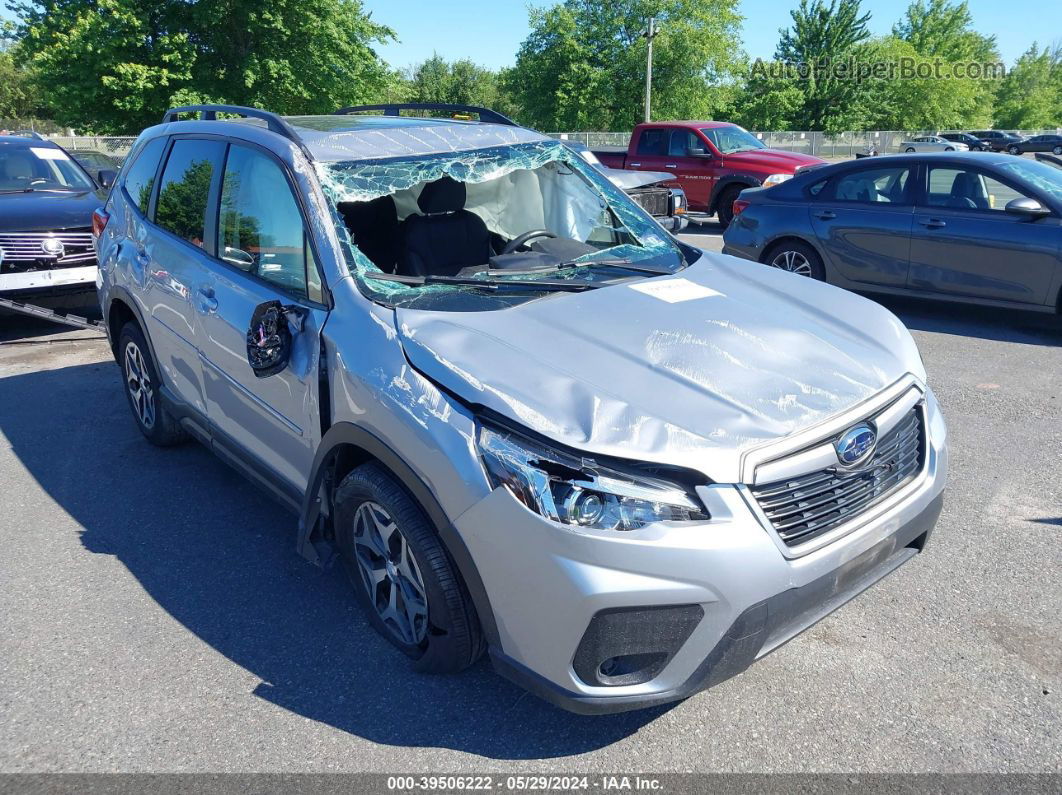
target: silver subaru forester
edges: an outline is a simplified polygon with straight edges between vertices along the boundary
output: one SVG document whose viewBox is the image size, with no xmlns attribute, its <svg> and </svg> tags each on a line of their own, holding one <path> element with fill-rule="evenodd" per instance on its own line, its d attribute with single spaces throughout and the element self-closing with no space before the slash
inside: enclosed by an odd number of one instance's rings
<svg viewBox="0 0 1062 795">
<path fill-rule="evenodd" d="M 299 514 L 297 551 L 318 566 L 341 560 L 371 623 L 424 672 L 456 672 L 488 653 L 497 671 L 564 708 L 581 712 L 617 712 L 681 699 L 740 672 L 920 552 L 940 513 L 947 466 L 946 428 L 911 335 L 892 314 L 866 299 L 830 286 L 690 247 L 679 241 L 569 148 L 484 109 L 456 108 L 466 120 L 400 115 L 401 106 L 344 109 L 331 116 L 291 117 L 231 106 L 177 107 L 139 137 L 105 206 L 95 213 L 101 304 L 132 412 L 144 436 L 159 446 L 196 438 Z"/>
</svg>

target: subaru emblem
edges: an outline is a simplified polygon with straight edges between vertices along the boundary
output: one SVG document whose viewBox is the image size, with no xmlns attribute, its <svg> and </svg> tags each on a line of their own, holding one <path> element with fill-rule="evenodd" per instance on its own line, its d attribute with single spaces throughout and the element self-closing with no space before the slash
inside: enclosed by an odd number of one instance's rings
<svg viewBox="0 0 1062 795">
<path fill-rule="evenodd" d="M 866 423 L 861 423 L 845 431 L 834 444 L 836 454 L 839 461 L 844 467 L 853 467 L 862 463 L 872 456 L 876 446 L 877 434 L 873 427 Z"/>
</svg>

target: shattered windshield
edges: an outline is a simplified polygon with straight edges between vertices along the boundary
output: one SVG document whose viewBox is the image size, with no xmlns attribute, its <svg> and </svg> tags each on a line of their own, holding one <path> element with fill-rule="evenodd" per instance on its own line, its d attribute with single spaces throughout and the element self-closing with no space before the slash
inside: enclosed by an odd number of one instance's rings
<svg viewBox="0 0 1062 795">
<path fill-rule="evenodd" d="M 322 186 L 332 203 L 348 266 L 364 295 L 389 305 L 455 310 L 496 309 L 553 293 L 595 289 L 611 282 L 676 271 L 685 265 L 678 247 L 653 219 L 580 156 L 557 141 L 541 141 L 460 152 L 411 157 L 316 164 Z"/>
</svg>

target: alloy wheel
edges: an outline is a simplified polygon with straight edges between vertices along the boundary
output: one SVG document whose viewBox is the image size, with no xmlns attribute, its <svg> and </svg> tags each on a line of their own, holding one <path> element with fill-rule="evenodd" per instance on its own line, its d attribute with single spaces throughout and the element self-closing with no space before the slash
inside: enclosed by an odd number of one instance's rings
<svg viewBox="0 0 1062 795">
<path fill-rule="evenodd" d="M 146 430 L 151 430 L 155 423 L 155 406 L 153 386 L 142 352 L 135 342 L 128 342 L 125 349 L 124 360 L 124 367 L 127 386 L 137 418 Z"/>
<path fill-rule="evenodd" d="M 1052 151 L 1056 155 L 1062 155 L 1062 146 L 1055 146 Z"/>
<path fill-rule="evenodd" d="M 428 623 L 428 613 L 426 591 L 418 563 L 406 539 L 389 513 L 378 503 L 367 501 L 359 506 L 354 517 L 354 534 L 355 558 L 363 586 L 384 625 L 404 644 L 419 645 L 425 639 Z"/>
<path fill-rule="evenodd" d="M 792 250 L 787 250 L 781 252 L 771 260 L 770 265 L 777 268 L 803 276 L 812 277 L 812 268 L 810 263 L 806 257 L 800 252 Z"/>
</svg>

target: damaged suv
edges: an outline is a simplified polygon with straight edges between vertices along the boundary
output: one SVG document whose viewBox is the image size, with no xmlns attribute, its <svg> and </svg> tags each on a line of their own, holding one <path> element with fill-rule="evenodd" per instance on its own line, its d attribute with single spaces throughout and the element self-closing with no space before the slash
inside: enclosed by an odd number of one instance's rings
<svg viewBox="0 0 1062 795">
<path fill-rule="evenodd" d="M 912 338 L 895 316 L 865 299 L 821 283 L 695 249 L 672 238 L 608 179 L 565 145 L 523 128 L 475 121 L 387 116 L 282 117 L 246 107 L 196 106 L 174 109 L 139 137 L 97 222 L 102 307 L 133 415 L 143 434 L 158 446 L 196 437 L 299 514 L 297 550 L 318 566 L 341 560 L 370 622 L 423 672 L 459 671 L 487 652 L 499 672 L 557 704 L 581 712 L 615 712 L 676 700 L 735 675 L 920 552 L 940 512 L 947 464 L 946 429 Z"/>
</svg>

